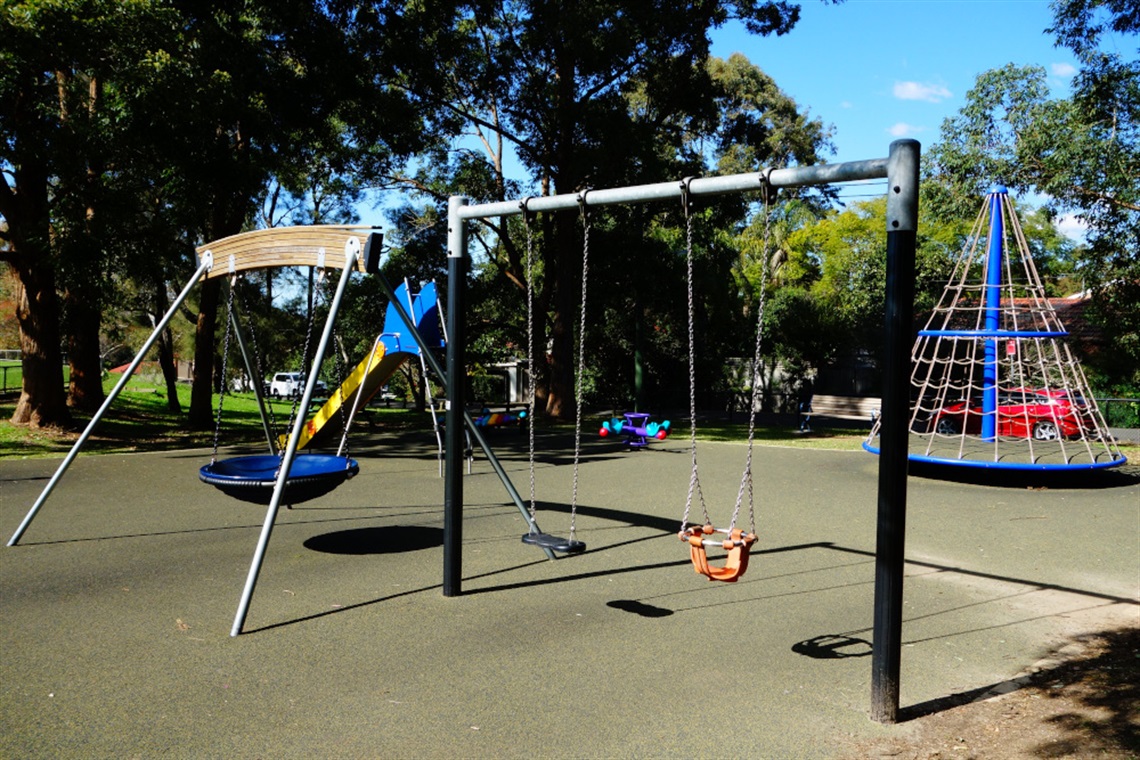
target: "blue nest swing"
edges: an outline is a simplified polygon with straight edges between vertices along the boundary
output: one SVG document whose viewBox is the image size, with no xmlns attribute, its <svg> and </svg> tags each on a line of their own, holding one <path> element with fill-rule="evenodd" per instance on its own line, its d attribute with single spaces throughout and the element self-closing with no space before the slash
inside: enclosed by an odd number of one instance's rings
<svg viewBox="0 0 1140 760">
<path fill-rule="evenodd" d="M 278 455 L 267 454 L 237 457 L 220 460 L 199 468 L 200 481 L 214 486 L 229 496 L 246 502 L 268 505 L 271 501 L 282 459 Z M 351 458 L 327 454 L 299 454 L 293 460 L 282 497 L 281 503 L 296 504 L 320 497 L 330 492 L 359 472 L 359 464 Z"/>
</svg>

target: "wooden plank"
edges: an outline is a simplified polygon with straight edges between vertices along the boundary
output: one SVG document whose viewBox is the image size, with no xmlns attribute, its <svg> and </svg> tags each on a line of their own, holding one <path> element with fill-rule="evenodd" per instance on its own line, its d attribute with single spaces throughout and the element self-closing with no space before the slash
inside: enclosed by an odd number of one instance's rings
<svg viewBox="0 0 1140 760">
<path fill-rule="evenodd" d="M 343 268 L 345 260 L 345 244 L 351 238 L 358 239 L 362 253 L 368 237 L 376 228 L 363 226 L 320 225 L 271 228 L 247 232 L 213 241 L 196 249 L 200 259 L 208 250 L 213 256 L 215 262 L 203 279 L 224 276 L 234 271 L 290 266 L 318 266 L 324 253 L 323 265 L 327 268 Z M 365 262 L 361 256 L 355 265 L 358 271 L 365 272 Z"/>
<path fill-rule="evenodd" d="M 827 416 L 845 419 L 868 419 L 877 413 L 881 407 L 881 399 L 873 397 L 865 397 L 814 395 L 811 401 L 811 416 Z"/>
</svg>

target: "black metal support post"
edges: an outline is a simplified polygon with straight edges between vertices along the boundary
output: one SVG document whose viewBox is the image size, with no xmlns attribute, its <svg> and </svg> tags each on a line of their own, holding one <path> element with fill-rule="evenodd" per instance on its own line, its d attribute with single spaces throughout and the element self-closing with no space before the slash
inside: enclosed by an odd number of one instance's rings
<svg viewBox="0 0 1140 760">
<path fill-rule="evenodd" d="M 530 515 L 527 506 L 509 478 L 501 463 L 467 410 L 463 408 L 462 415 L 468 433 L 474 438 L 522 516 L 535 533 L 541 532 L 536 520 Z M 420 349 L 423 360 L 441 380 L 445 397 L 448 395 L 449 377 L 441 367 L 432 352 L 432 347 L 427 344 L 418 330 L 412 317 L 402 305 L 388 282 L 381 274 L 377 274 L 378 281 Z M 542 547 L 549 560 L 557 558 L 554 551 L 548 547 Z"/>
<path fill-rule="evenodd" d="M 443 595 L 448 597 L 461 595 L 462 561 L 462 542 L 464 421 L 466 376 L 465 369 L 465 282 L 469 260 L 467 249 L 466 224 L 458 217 L 458 208 L 467 204 L 465 197 L 452 197 L 449 202 L 448 258 L 448 311 L 447 315 L 448 339 L 446 352 L 447 396 L 445 443 L 444 544 L 443 581 Z"/>
<path fill-rule="evenodd" d="M 910 350 L 913 340 L 913 296 L 918 207 L 919 144 L 911 139 L 892 143 L 888 162 L 887 273 L 885 304 L 885 358 L 878 490 L 878 508 L 872 658 L 872 719 L 885 723 L 896 723 L 899 706 L 908 448 Z"/>
<path fill-rule="evenodd" d="M 888 180 L 887 229 L 886 344 L 885 380 L 882 410 L 873 645 L 872 650 L 872 717 L 879 722 L 895 722 L 898 714 L 907 477 L 909 399 L 909 350 L 911 344 L 915 250 L 917 237 L 920 145 L 915 140 L 900 140 L 891 144 L 889 158 L 830 165 L 785 168 L 768 172 L 698 178 L 684 185 L 695 196 L 759 190 L 764 182 L 776 188 L 831 184 L 886 176 Z M 462 312 L 459 272 L 465 273 L 461 263 L 452 260 L 450 324 L 455 325 L 449 338 L 448 369 L 452 405 L 448 413 L 448 434 L 456 437 L 447 461 L 456 469 L 447 487 L 446 515 L 461 514 L 461 444 L 456 403 L 462 403 L 462 349 L 461 322 L 455 321 Z M 679 198 L 683 190 L 677 181 L 590 191 L 587 202 L 577 193 L 530 198 L 524 208 L 536 212 L 578 209 L 584 203 L 592 206 Z M 449 211 L 449 234 L 460 242 L 449 242 L 449 256 L 458 257 L 465 251 L 464 219 L 500 217 L 523 213 L 524 205 L 513 200 L 466 207 L 466 198 L 453 198 Z M 458 524 L 451 540 L 445 523 L 445 548 L 458 573 L 458 542 L 452 555 L 449 540 L 458 541 Z M 458 574 L 451 580 L 445 564 L 445 595 L 458 595 Z"/>
</svg>

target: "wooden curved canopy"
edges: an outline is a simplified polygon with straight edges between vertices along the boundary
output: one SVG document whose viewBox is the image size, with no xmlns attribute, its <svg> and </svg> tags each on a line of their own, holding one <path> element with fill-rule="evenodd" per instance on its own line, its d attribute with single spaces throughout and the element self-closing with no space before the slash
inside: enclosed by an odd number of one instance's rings
<svg viewBox="0 0 1140 760">
<path fill-rule="evenodd" d="M 357 239 L 362 253 L 369 234 L 377 228 L 362 226 L 321 225 L 271 228 L 242 233 L 211 242 L 196 249 L 200 260 L 208 250 L 213 256 L 213 267 L 204 275 L 204 279 L 224 276 L 233 271 L 289 266 L 323 266 L 329 268 L 343 268 L 345 260 L 345 244 L 351 238 Z M 365 272 L 365 260 L 360 256 L 355 267 L 358 271 Z"/>
</svg>

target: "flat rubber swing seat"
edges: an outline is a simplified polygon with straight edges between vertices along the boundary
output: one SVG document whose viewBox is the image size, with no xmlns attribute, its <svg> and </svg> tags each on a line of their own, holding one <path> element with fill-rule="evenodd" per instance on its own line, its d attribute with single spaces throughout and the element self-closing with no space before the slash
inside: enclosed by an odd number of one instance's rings
<svg viewBox="0 0 1140 760">
<path fill-rule="evenodd" d="M 747 568 L 750 548 L 758 538 L 754 533 L 744 534 L 741 529 L 736 528 L 726 531 L 707 524 L 702 526 L 694 526 L 679 532 L 679 538 L 689 544 L 692 563 L 696 572 L 707 577 L 711 581 L 734 582 L 743 575 Z M 705 546 L 719 546 L 728 552 L 724 567 L 710 566 Z M 707 537 L 719 532 L 729 536 L 723 540 L 716 540 Z"/>
<path fill-rule="evenodd" d="M 247 502 L 268 505 L 271 501 L 282 459 L 278 455 L 266 454 L 223 459 L 200 468 L 199 475 L 201 481 L 214 486 L 231 497 Z M 294 457 L 281 502 L 289 504 L 296 504 L 325 495 L 359 472 L 359 464 L 350 458 L 328 454 L 303 454 Z"/>
<path fill-rule="evenodd" d="M 524 534 L 521 539 L 523 543 L 553 550 L 562 553 L 576 553 L 583 552 L 586 548 L 586 543 L 539 532 Z"/>
</svg>

